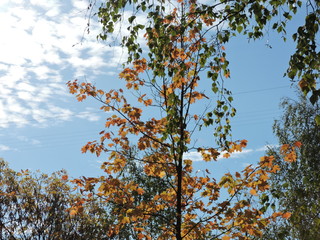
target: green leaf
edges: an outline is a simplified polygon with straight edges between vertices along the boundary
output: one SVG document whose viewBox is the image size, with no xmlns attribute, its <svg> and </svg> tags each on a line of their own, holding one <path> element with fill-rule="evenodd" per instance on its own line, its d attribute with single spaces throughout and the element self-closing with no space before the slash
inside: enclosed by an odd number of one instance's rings
<svg viewBox="0 0 320 240">
<path fill-rule="evenodd" d="M 318 98 L 318 95 L 316 94 L 312 94 L 311 98 L 310 96 L 310 101 L 313 105 L 317 102 Z"/>
<path fill-rule="evenodd" d="M 240 34 L 242 32 L 243 28 L 244 27 L 240 25 L 237 27 L 237 30 Z"/>
<path fill-rule="evenodd" d="M 315 121 L 318 126 L 320 126 L 320 115 L 318 115 L 315 117 Z"/>
<path fill-rule="evenodd" d="M 128 20 L 130 24 L 135 20 L 136 16 L 132 16 L 128 18 Z"/>
</svg>

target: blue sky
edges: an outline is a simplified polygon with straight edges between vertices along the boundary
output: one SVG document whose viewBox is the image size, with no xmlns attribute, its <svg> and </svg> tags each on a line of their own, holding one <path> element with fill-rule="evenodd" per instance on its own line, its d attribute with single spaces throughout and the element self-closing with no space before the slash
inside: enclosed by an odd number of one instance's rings
<svg viewBox="0 0 320 240">
<path fill-rule="evenodd" d="M 99 159 L 90 154 L 82 155 L 80 149 L 87 141 L 97 139 L 108 113 L 99 111 L 99 104 L 93 101 L 78 103 L 74 97 L 68 93 L 66 82 L 75 79 L 91 81 L 105 89 L 117 88 L 119 84 L 118 74 L 121 70 L 120 64 L 125 57 L 124 51 L 118 47 L 111 46 L 95 39 L 99 31 L 99 25 L 93 21 L 90 35 L 86 34 L 87 14 L 87 1 L 79 0 L 60 1 L 56 0 L 0 0 L 0 30 L 2 34 L 0 42 L 0 154 L 14 170 L 27 169 L 39 169 L 45 172 L 51 172 L 64 168 L 73 176 L 85 175 L 89 176 L 102 174 L 99 161 L 103 161 L 103 157 Z M 249 42 L 245 37 L 237 37 L 225 46 L 230 63 L 231 77 L 226 84 L 234 94 L 234 104 L 238 113 L 232 122 L 233 130 L 233 139 L 247 139 L 249 143 L 246 150 L 228 159 L 221 159 L 216 163 L 210 163 L 207 168 L 221 172 L 237 170 L 249 163 L 254 163 L 264 154 L 263 150 L 267 144 L 278 144 L 272 133 L 272 126 L 274 119 L 280 116 L 279 102 L 282 97 L 295 97 L 294 90 L 290 85 L 289 79 L 283 78 L 290 55 L 295 50 L 289 36 L 285 44 L 279 36 L 271 31 L 263 40 Z M 199 140 L 205 143 L 214 142 L 209 131 L 205 131 Z M 289 35 L 298 25 L 296 20 L 289 24 Z M 195 167 L 201 169 L 205 166 L 203 162 L 195 161 Z M 196 161 L 198 155 L 190 153 Z M 265 45 L 270 44 L 272 49 Z"/>
</svg>

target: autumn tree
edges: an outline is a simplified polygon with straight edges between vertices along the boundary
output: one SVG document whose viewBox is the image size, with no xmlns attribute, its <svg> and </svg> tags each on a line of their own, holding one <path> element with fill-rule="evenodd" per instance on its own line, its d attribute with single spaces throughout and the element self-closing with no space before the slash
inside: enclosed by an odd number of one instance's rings
<svg viewBox="0 0 320 240">
<path fill-rule="evenodd" d="M 67 83 L 70 90 L 80 102 L 90 96 L 101 102 L 101 109 L 110 114 L 105 123 L 105 129 L 101 131 L 99 141 L 90 142 L 82 148 L 83 153 L 88 151 L 107 158 L 102 165 L 105 176 L 94 178 L 84 178 L 75 180 L 85 194 L 92 195 L 97 190 L 96 194 L 112 205 L 110 214 L 115 216 L 114 223 L 106 230 L 109 237 L 119 236 L 123 230 L 129 228 L 134 239 L 250 239 L 255 236 L 262 236 L 262 230 L 272 220 L 279 216 L 287 218 L 291 215 L 286 212 L 278 212 L 268 217 L 262 208 L 256 208 L 252 203 L 260 193 L 269 189 L 268 174 L 279 171 L 279 166 L 273 164 L 274 157 L 270 156 L 262 157 L 257 166 L 248 166 L 242 172 L 228 173 L 217 181 L 207 169 L 201 176 L 193 170 L 193 159 L 188 158 L 186 153 L 196 151 L 205 162 L 216 161 L 220 155 L 226 158 L 234 152 L 242 150 L 247 144 L 247 140 L 231 141 L 230 118 L 235 115 L 230 91 L 224 88 L 224 81 L 230 77 L 224 44 L 237 31 L 244 32 L 253 38 L 258 38 L 270 15 L 277 15 L 265 7 L 266 1 L 225 1 L 207 5 L 194 0 L 180 0 L 175 2 L 167 1 L 108 1 L 100 7 L 97 14 L 104 28 L 99 38 L 107 41 L 120 23 L 127 28 L 128 33 L 121 33 L 120 44 L 128 50 L 128 60 L 118 77 L 126 84 L 124 88 L 107 90 L 99 89 L 91 83 L 74 81 Z M 196 141 L 197 135 L 204 128 L 213 132 L 211 146 L 199 146 Z M 123 172 L 133 161 L 142 173 L 143 181 L 133 178 L 123 176 Z M 287 145 L 285 159 L 293 162 L 295 146 Z M 163 183 L 151 195 L 145 182 Z M 288 10 L 296 11 L 295 1 L 289 3 Z M 136 19 L 143 16 L 147 19 L 143 26 Z M 134 156 L 129 154 L 133 146 L 139 149 Z M 153 231 L 150 224 L 157 220 L 157 231 Z M 276 10 L 282 6 L 276 1 L 271 4 Z M 144 41 L 138 41 L 138 36 L 143 36 Z M 221 197 L 225 193 L 229 197 Z M 134 9 L 128 13 L 128 9 Z"/>
<path fill-rule="evenodd" d="M 258 39 L 273 30 L 279 33 L 285 42 L 287 39 L 287 25 L 293 18 L 295 14 L 299 13 L 302 20 L 299 24 L 295 32 L 290 36 L 296 45 L 288 64 L 289 65 L 285 75 L 292 81 L 298 83 L 300 89 L 305 95 L 309 95 L 310 101 L 313 104 L 318 101 L 320 95 L 320 91 L 318 86 L 320 73 L 319 32 L 320 18 L 320 0 L 309 0 L 305 1 L 295 0 L 272 1 L 268 0 L 241 0 L 237 1 L 225 0 L 218 0 L 216 1 L 193 1 L 194 7 L 192 14 L 196 17 L 206 19 L 212 21 L 208 26 L 208 22 L 203 22 L 197 26 L 199 30 L 214 30 L 213 34 L 217 40 L 214 44 L 221 43 L 225 43 L 230 41 L 231 37 L 243 34 L 250 39 Z M 128 48 L 130 54 L 129 61 L 138 56 L 142 51 L 140 44 L 136 41 L 138 36 L 149 27 L 150 21 L 146 25 L 139 24 L 135 21 L 136 17 L 147 14 L 149 20 L 159 14 L 165 17 L 169 17 L 168 11 L 178 6 L 176 1 L 157 1 L 155 2 L 147 0 L 142 1 L 130 0 L 113 1 L 104 3 L 104 1 L 90 0 L 90 4 L 88 8 L 94 12 L 94 6 L 102 2 L 97 14 L 103 26 L 103 31 L 99 37 L 104 40 L 112 33 L 123 20 L 129 20 L 129 25 L 128 30 L 129 34 L 120 39 L 120 44 Z M 208 55 L 212 55 L 212 45 L 208 41 L 207 47 Z M 128 15 L 128 19 L 124 19 L 123 9 Z M 318 124 L 320 124 L 320 117 L 318 114 L 316 118 Z M 129 7 L 133 7 L 133 12 L 127 11 Z M 188 15 L 188 12 L 180 12 Z M 208 36 L 208 31 L 204 33 Z M 156 27 L 158 23 L 154 22 Z"/>
<path fill-rule="evenodd" d="M 74 216 L 72 206 L 77 206 L 82 200 L 81 195 L 74 192 L 73 186 L 68 183 L 68 179 L 65 171 L 60 171 L 49 175 L 38 173 L 33 173 L 27 170 L 17 172 L 11 169 L 5 161 L 1 159 L 0 162 L 0 239 L 14 239 L 25 240 L 32 239 L 36 240 L 57 239 L 64 239 L 68 240 L 81 239 L 110 239 L 106 234 L 104 230 L 112 219 L 106 213 L 105 205 L 101 203 L 101 199 L 87 199 L 86 204 L 82 204 L 82 209 L 77 208 L 78 214 Z"/>
<path fill-rule="evenodd" d="M 284 110 L 283 116 L 274 123 L 274 132 L 278 139 L 279 144 L 292 143 L 297 140 L 301 141 L 301 146 L 297 152 L 297 161 L 289 164 L 280 160 L 282 159 L 281 151 L 277 148 L 269 149 L 268 154 L 275 156 L 275 160 L 281 169 L 279 172 L 271 177 L 271 190 L 273 194 L 268 201 L 275 201 L 276 210 L 290 211 L 292 215 L 288 221 L 279 221 L 269 227 L 265 239 L 317 239 L 319 235 L 320 223 L 320 165 L 319 161 L 320 143 L 320 127 L 315 123 L 314 119 L 320 112 L 319 104 L 311 105 L 304 97 L 300 96 L 297 100 L 284 99 L 281 105 Z"/>
</svg>

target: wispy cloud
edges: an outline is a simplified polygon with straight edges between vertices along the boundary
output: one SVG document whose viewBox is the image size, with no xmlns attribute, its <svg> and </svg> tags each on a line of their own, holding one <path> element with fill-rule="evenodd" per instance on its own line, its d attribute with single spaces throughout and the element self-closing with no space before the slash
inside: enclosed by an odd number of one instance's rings
<svg viewBox="0 0 320 240">
<path fill-rule="evenodd" d="M 280 146 L 276 144 L 268 144 L 266 145 L 256 149 L 255 151 L 260 152 L 265 152 L 269 150 L 270 149 L 274 148 L 278 148 Z"/>
<path fill-rule="evenodd" d="M 31 138 L 24 136 L 17 136 L 17 139 L 23 142 L 26 142 L 33 145 L 39 145 L 41 142 L 39 140 L 32 138 Z"/>
<path fill-rule="evenodd" d="M 95 109 L 91 108 L 86 108 L 86 111 L 80 112 L 78 115 L 77 113 L 77 117 L 81 119 L 85 119 L 92 122 L 100 120 L 100 116 L 97 114 L 103 112 L 101 111 L 97 112 Z"/>
<path fill-rule="evenodd" d="M 70 1 L 43 0 L 12 0 L 8 1 L 2 0 L 0 4 L 0 21 L 4 24 L 0 24 L 0 31 L 3 33 L 0 40 L 0 127 L 5 128 L 15 125 L 20 127 L 32 124 L 46 127 L 47 119 L 60 114 L 60 121 L 67 121 L 76 114 L 65 105 L 69 95 L 65 86 L 65 82 L 87 74 L 92 80 L 99 74 L 113 70 L 119 64 L 120 48 L 114 48 L 97 41 L 95 37 L 99 30 L 99 25 L 93 23 L 91 27 L 92 34 L 83 36 L 87 22 L 86 15 L 87 1 L 74 0 Z M 87 113 L 78 113 L 81 117 L 91 121 L 97 120 L 98 116 Z M 108 61 L 103 60 L 108 57 Z"/>
</svg>

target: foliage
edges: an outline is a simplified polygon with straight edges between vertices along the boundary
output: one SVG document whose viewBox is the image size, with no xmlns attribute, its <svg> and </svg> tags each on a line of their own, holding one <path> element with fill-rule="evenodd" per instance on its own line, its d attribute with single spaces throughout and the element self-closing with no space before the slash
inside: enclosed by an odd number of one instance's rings
<svg viewBox="0 0 320 240">
<path fill-rule="evenodd" d="M 319 84 L 320 68 L 319 36 L 320 14 L 320 1 L 318 0 L 312 1 L 308 0 L 306 5 L 307 16 L 306 16 L 304 25 L 298 27 L 296 34 L 295 32 L 292 37 L 297 44 L 296 47 L 296 52 L 291 56 L 289 64 L 289 68 L 287 72 L 288 77 L 294 80 L 296 77 L 299 82 L 299 85 L 303 93 L 306 95 L 311 91 L 310 101 L 313 105 L 317 102 L 320 96 L 320 90 L 317 86 L 318 82 Z M 320 125 L 320 115 L 314 116 L 316 120 L 318 125 Z"/>
<path fill-rule="evenodd" d="M 132 195 L 133 199 L 132 200 L 136 206 L 144 202 L 148 202 L 152 200 L 156 195 L 160 194 L 164 191 L 169 187 L 167 182 L 163 179 L 152 176 L 148 176 L 144 171 L 143 166 L 137 160 L 137 150 L 135 147 L 131 147 L 129 150 L 123 151 L 123 154 L 126 159 L 126 163 L 118 174 L 117 178 L 121 179 L 121 181 L 125 183 L 129 183 L 133 182 L 139 184 L 137 185 L 143 186 L 144 193 L 142 196 L 138 191 Z M 166 223 L 166 219 L 174 216 L 174 208 L 169 208 L 162 211 L 160 215 L 156 214 L 149 217 L 148 220 L 148 224 L 146 228 L 150 238 L 153 239 L 157 239 L 157 238 L 163 230 L 160 228 Z M 113 237 L 116 239 L 138 239 L 137 233 L 133 224 L 127 223 L 121 228 L 117 234 L 109 235 L 109 237 Z M 104 205 L 108 210 L 110 216 L 110 222 L 114 222 L 118 220 L 117 214 L 122 205 L 115 201 L 110 200 L 104 203 Z M 96 194 L 95 188 L 91 192 L 92 194 Z M 81 182 L 76 180 L 75 182 L 81 185 Z M 103 195 L 97 194 L 103 199 L 104 199 Z"/>
<path fill-rule="evenodd" d="M 114 222 L 107 230 L 108 236 L 120 236 L 125 229 L 129 229 L 134 239 L 249 239 L 255 236 L 261 236 L 262 230 L 272 220 L 279 216 L 288 218 L 290 214 L 279 212 L 267 217 L 262 209 L 256 209 L 252 203 L 259 194 L 268 190 L 268 174 L 279 170 L 278 165 L 273 165 L 274 157 L 262 157 L 257 166 L 248 166 L 241 173 L 225 174 L 218 182 L 207 169 L 201 176 L 193 170 L 193 159 L 188 158 L 186 153 L 194 151 L 206 162 L 216 161 L 220 155 L 226 158 L 236 151 L 241 151 L 247 145 L 247 141 L 230 141 L 230 118 L 236 113 L 231 105 L 232 99 L 228 90 L 224 88 L 223 81 L 231 76 L 223 44 L 237 31 L 244 32 L 253 38 L 261 37 L 262 29 L 273 12 L 264 7 L 265 1 L 255 1 L 219 2 L 215 5 L 202 4 L 194 0 L 186 1 L 180 0 L 176 2 L 164 1 L 108 1 L 100 7 L 98 15 L 103 27 L 103 32 L 99 37 L 104 40 L 113 33 L 117 23 L 121 22 L 122 26 L 128 25 L 128 34 L 122 37 L 121 44 L 128 49 L 128 61 L 119 77 L 125 84 L 125 89 L 102 90 L 87 82 L 80 83 L 76 80 L 68 83 L 69 90 L 80 102 L 90 96 L 102 103 L 101 109 L 111 115 L 106 120 L 104 130 L 100 132 L 100 141 L 92 141 L 82 148 L 83 153 L 89 151 L 99 156 L 105 152 L 108 158 L 101 166 L 106 175 L 98 178 L 82 178 L 75 181 L 90 197 L 98 187 L 98 195 L 105 200 L 107 204 L 112 204 L 111 215 L 115 217 Z M 218 146 L 197 146 L 196 135 L 201 129 L 213 127 L 214 138 Z M 124 175 L 125 170 L 133 162 L 142 173 L 142 182 L 136 177 L 131 178 Z M 294 161 L 295 146 L 286 146 L 285 159 Z M 147 22 L 144 26 L 136 21 L 139 12 L 145 14 Z M 148 184 L 153 182 L 160 185 L 150 191 Z M 145 45 L 142 46 L 138 40 L 139 35 L 144 37 Z M 129 154 L 134 145 L 137 149 L 136 155 Z M 290 2 L 289 9 L 295 12 L 294 2 Z M 271 4 L 278 9 L 281 4 L 276 1 Z M 127 11 L 130 6 L 133 10 L 127 18 Z M 155 221 L 157 225 L 156 231 L 151 227 Z M 227 29 L 222 28 L 223 23 L 230 25 Z M 211 107 L 210 101 L 216 102 L 215 107 Z M 250 30 L 251 18 L 255 22 Z M 207 93 L 208 83 L 212 91 Z M 225 193 L 229 197 L 220 197 Z"/>
<path fill-rule="evenodd" d="M 68 177 L 64 171 L 56 172 L 49 176 L 45 174 L 35 174 L 27 170 L 16 172 L 9 168 L 7 163 L 1 159 L 0 164 L 0 239 L 44 239 L 107 239 L 103 228 L 108 227 L 107 217 L 99 199 L 88 201 L 82 210 L 78 215 L 74 215 L 71 208 L 74 204 L 78 204 L 82 201 L 79 194 L 75 194 L 68 183 Z"/>
<path fill-rule="evenodd" d="M 292 19 L 294 14 L 298 12 L 305 15 L 305 22 L 300 25 L 292 36 L 292 38 L 296 44 L 296 50 L 292 55 L 289 62 L 289 67 L 286 74 L 292 81 L 298 81 L 301 89 L 305 95 L 311 93 L 310 100 L 313 105 L 317 101 L 320 95 L 320 91 L 318 87 L 320 64 L 319 43 L 320 5 L 320 0 L 309 0 L 305 1 L 295 0 L 284 0 L 280 1 L 276 0 L 247 0 L 233 1 L 229 0 L 207 1 L 196 1 L 198 0 L 186 1 L 181 0 L 175 1 L 166 1 L 162 0 L 154 1 L 145 0 L 141 1 L 133 0 L 123 0 L 119 1 L 108 1 L 99 8 L 98 15 L 104 30 L 99 37 L 105 41 L 110 34 L 114 32 L 119 23 L 128 23 L 128 35 L 122 37 L 121 44 L 127 48 L 130 54 L 129 63 L 134 59 L 138 59 L 142 51 L 140 44 L 136 41 L 143 31 L 147 31 L 150 27 L 160 30 L 167 27 L 171 34 L 183 35 L 183 33 L 194 27 L 200 32 L 214 29 L 213 35 L 216 41 L 212 42 L 208 41 L 204 47 L 208 55 L 203 55 L 202 62 L 206 62 L 206 56 L 210 56 L 217 51 L 217 44 L 228 42 L 232 36 L 239 34 L 247 35 L 249 39 L 256 39 L 262 37 L 268 32 L 270 27 L 278 32 L 282 34 L 283 39 L 286 40 L 287 23 Z M 192 12 L 180 12 L 186 15 L 192 15 L 192 20 L 185 25 L 180 22 L 181 28 L 177 29 L 170 24 L 172 16 L 167 12 L 179 6 L 179 3 L 189 4 L 193 6 Z M 136 17 L 147 15 L 147 23 L 143 25 L 137 22 Z M 167 32 L 158 36 L 162 39 L 163 46 L 171 40 L 166 39 L 167 42 L 163 41 Z M 92 8 L 98 1 L 92 0 L 89 8 Z M 155 46 L 155 51 L 161 51 L 161 46 Z M 133 7 L 133 11 L 128 11 L 129 7 Z M 126 10 L 126 14 L 122 14 L 122 10 Z M 316 120 L 320 123 L 320 115 Z M 204 21 L 195 21 L 200 18 Z M 216 78 L 215 73 L 211 77 Z M 227 67 L 227 61 L 224 66 Z"/>
<path fill-rule="evenodd" d="M 319 161 L 320 143 L 320 128 L 314 121 L 314 117 L 320 113 L 320 109 L 318 104 L 312 105 L 305 100 L 301 95 L 299 100 L 295 101 L 286 99 L 282 102 L 284 113 L 281 119 L 275 122 L 274 127 L 274 131 L 279 140 L 279 144 L 288 143 L 292 143 L 296 140 L 300 141 L 302 145 L 297 152 L 297 161 L 290 164 L 281 161 L 281 150 L 274 148 L 269 150 L 269 154 L 275 156 L 277 164 L 282 168 L 277 174 L 272 176 L 271 181 L 271 188 L 277 204 L 277 210 L 288 211 L 292 213 L 291 218 L 287 221 L 283 222 L 281 221 L 277 223 L 267 236 L 271 239 L 317 239 L 319 235 L 320 223 L 320 165 Z"/>
</svg>

